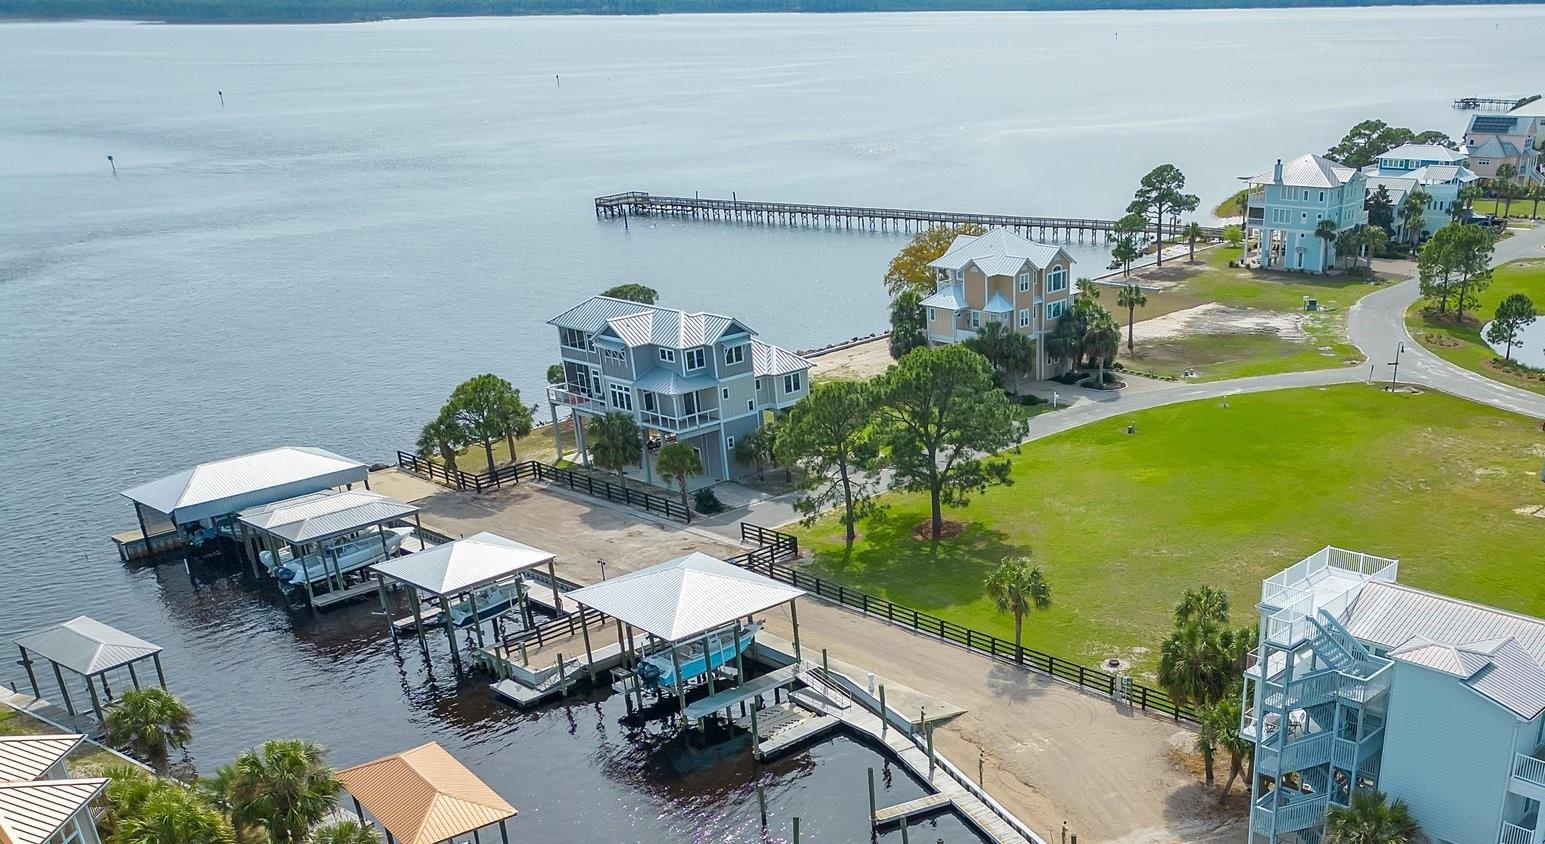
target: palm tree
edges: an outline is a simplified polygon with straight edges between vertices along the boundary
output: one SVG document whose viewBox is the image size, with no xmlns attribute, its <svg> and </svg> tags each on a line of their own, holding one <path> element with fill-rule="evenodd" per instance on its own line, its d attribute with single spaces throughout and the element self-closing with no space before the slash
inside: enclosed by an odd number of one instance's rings
<svg viewBox="0 0 1545 844">
<path fill-rule="evenodd" d="M 104 724 L 108 741 L 149 762 L 158 773 L 165 773 L 171 749 L 183 749 L 192 738 L 193 714 L 184 702 L 164 689 L 153 687 L 126 692 L 107 713 Z"/>
<path fill-rule="evenodd" d="M 1194 221 L 1187 224 L 1181 232 L 1182 236 L 1188 240 L 1189 246 L 1189 263 L 1195 263 L 1195 251 L 1196 243 L 1203 235 L 1202 229 L 1198 223 Z"/>
<path fill-rule="evenodd" d="M 1103 390 L 1105 369 L 1109 362 L 1119 352 L 1120 338 L 1119 327 L 1110 313 L 1101 309 L 1099 314 L 1086 331 L 1082 343 L 1083 352 L 1097 365 L 1097 387 Z"/>
<path fill-rule="evenodd" d="M 1491 185 L 1493 190 L 1504 202 L 1502 217 L 1506 219 L 1510 214 L 1511 201 L 1517 196 L 1517 186 L 1514 181 L 1519 174 L 1518 166 L 1510 163 L 1505 163 L 1498 166 Z"/>
<path fill-rule="evenodd" d="M 352 820 L 344 820 L 319 827 L 313 831 L 308 844 L 380 844 L 381 836 L 375 829 Z"/>
<path fill-rule="evenodd" d="M 1532 203 L 1531 218 L 1539 218 L 1539 204 L 1545 197 L 1545 184 L 1535 183 L 1529 189 L 1527 197 Z"/>
<path fill-rule="evenodd" d="M 1371 261 L 1375 253 L 1381 250 L 1388 244 L 1389 235 L 1382 227 L 1365 225 L 1361 227 L 1358 238 L 1360 244 L 1366 252 L 1366 266 L 1371 272 Z"/>
<path fill-rule="evenodd" d="M 592 461 L 601 468 L 615 471 L 620 477 L 627 466 L 639 464 L 641 459 L 642 439 L 639 426 L 632 415 L 623 411 L 611 411 L 592 421 L 587 431 Z"/>
<path fill-rule="evenodd" d="M 1033 609 L 1046 611 L 1051 605 L 1050 589 L 1041 567 L 1033 564 L 1028 556 L 1015 557 L 1005 557 L 986 579 L 985 586 L 998 612 L 1009 612 L 1013 614 L 1015 631 L 1016 661 L 1022 661 L 1022 626 L 1024 615 Z"/>
<path fill-rule="evenodd" d="M 1458 222 L 1465 218 L 1473 207 L 1474 200 L 1481 196 L 1481 190 L 1477 185 L 1469 184 L 1461 187 L 1458 192 L 1458 200 L 1452 208 L 1452 215 L 1453 221 Z"/>
<path fill-rule="evenodd" d="M 497 411 L 497 417 L 504 432 L 508 450 L 509 462 L 513 464 L 517 461 L 516 439 L 528 437 L 534 428 L 534 408 L 523 404 L 518 389 L 503 397 Z"/>
<path fill-rule="evenodd" d="M 770 461 L 770 430 L 764 426 L 742 436 L 736 442 L 733 453 L 736 460 L 744 464 L 755 465 L 758 480 L 765 480 L 765 470 Z M 983 330 L 999 325 L 999 323 L 989 323 Z"/>
<path fill-rule="evenodd" d="M 1129 353 L 1134 349 L 1134 335 L 1135 309 L 1146 305 L 1147 301 L 1141 287 L 1134 283 L 1128 283 L 1119 289 L 1117 297 L 1117 306 L 1127 308 L 1129 312 L 1128 337 L 1127 342 Z"/>
<path fill-rule="evenodd" d="M 1174 633 L 1162 643 L 1158 671 L 1158 683 L 1177 704 L 1189 704 L 1199 709 L 1214 705 L 1225 695 L 1234 678 L 1232 659 L 1224 639 L 1223 629 L 1213 619 L 1192 619 L 1178 625 Z M 1198 746 L 1202 753 L 1207 784 L 1213 783 L 1213 741 L 1199 741 Z"/>
<path fill-rule="evenodd" d="M 282 739 L 267 741 L 259 748 L 244 752 L 234 760 L 228 797 L 233 824 L 245 828 L 261 826 L 267 829 L 272 844 L 302 844 L 312 828 L 331 811 L 342 785 L 331 768 L 325 764 L 326 751 L 319 745 L 305 740 Z"/>
<path fill-rule="evenodd" d="M 1101 292 L 1098 285 L 1088 278 L 1079 278 L 1075 284 L 1078 298 L 1088 302 L 1092 302 L 1096 301 L 1100 298 Z"/>
<path fill-rule="evenodd" d="M 677 442 L 661 447 L 657 460 L 657 468 L 661 474 L 676 481 L 679 487 L 683 505 L 690 510 L 687 485 L 689 477 L 704 473 L 703 464 L 695 449 L 685 443 Z"/>
<path fill-rule="evenodd" d="M 1410 813 L 1408 806 L 1401 799 L 1390 802 L 1384 792 L 1375 791 L 1353 791 L 1348 806 L 1332 805 L 1326 815 L 1327 840 L 1333 844 L 1411 844 L 1420 833 L 1420 827 Z"/>
<path fill-rule="evenodd" d="M 1194 621 L 1210 621 L 1220 625 L 1225 625 L 1229 622 L 1230 606 L 1230 599 L 1227 593 L 1210 586 L 1204 585 L 1186 591 L 1173 612 L 1177 625 L 1181 625 Z"/>
<path fill-rule="evenodd" d="M 447 406 L 438 414 L 435 419 L 425 425 L 417 441 L 417 452 L 420 457 L 428 458 L 437 453 L 449 472 L 457 472 L 456 460 L 458 451 L 470 443 L 470 437 Z"/>
<path fill-rule="evenodd" d="M 1226 798 L 1234 782 L 1245 771 L 1246 765 L 1253 765 L 1254 743 L 1241 734 L 1242 710 L 1242 692 L 1237 682 L 1215 705 L 1202 710 L 1202 723 L 1213 740 L 1215 749 L 1221 749 L 1229 754 L 1229 775 L 1219 795 L 1220 802 Z M 1247 774 L 1246 781 L 1247 788 L 1249 780 Z"/>
<path fill-rule="evenodd" d="M 200 798 L 195 792 L 166 783 L 149 794 L 134 812 L 116 820 L 110 840 L 112 844 L 234 844 L 234 834 L 230 825 L 218 811 Z"/>
<path fill-rule="evenodd" d="M 1314 235 L 1322 240 L 1322 273 L 1327 271 L 1332 264 L 1331 251 L 1338 234 L 1337 224 L 1332 220 L 1328 219 L 1323 219 L 1318 222 Z"/>
<path fill-rule="evenodd" d="M 1418 243 L 1423 228 L 1425 212 L 1432 199 L 1431 194 L 1421 187 L 1416 187 L 1406 197 L 1401 206 L 1401 215 L 1406 237 L 1413 246 Z"/>
</svg>

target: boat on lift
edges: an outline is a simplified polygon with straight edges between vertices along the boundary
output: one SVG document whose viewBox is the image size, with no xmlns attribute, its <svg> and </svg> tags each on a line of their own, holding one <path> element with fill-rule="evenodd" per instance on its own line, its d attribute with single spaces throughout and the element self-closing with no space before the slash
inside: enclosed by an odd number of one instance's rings
<svg viewBox="0 0 1545 844">
<path fill-rule="evenodd" d="M 740 628 L 738 641 L 733 628 L 726 628 L 707 634 L 707 651 L 705 659 L 704 636 L 676 647 L 676 657 L 673 663 L 671 647 L 646 656 L 638 667 L 637 672 L 647 688 L 664 688 L 676 684 L 676 667 L 680 668 L 680 682 L 686 683 L 722 666 L 729 664 L 750 645 L 762 627 L 761 621 Z"/>
<path fill-rule="evenodd" d="M 480 621 L 494 617 L 516 605 L 521 595 L 521 583 L 519 580 L 495 584 L 476 590 L 472 594 L 473 600 L 464 599 L 450 606 L 451 619 L 455 627 L 466 627 L 474 623 L 473 604 L 475 602 L 477 614 L 476 619 Z"/>
<path fill-rule="evenodd" d="M 263 551 L 262 562 L 273 572 L 285 591 L 303 587 L 306 582 L 317 583 L 326 581 L 329 577 L 349 573 L 366 567 L 394 555 L 414 529 L 410 527 L 393 527 L 385 530 L 371 529 L 346 542 L 324 548 L 321 553 L 308 554 L 300 561 L 294 560 L 287 547 L 281 550 L 280 561 L 277 566 L 272 565 L 272 555 Z"/>
</svg>

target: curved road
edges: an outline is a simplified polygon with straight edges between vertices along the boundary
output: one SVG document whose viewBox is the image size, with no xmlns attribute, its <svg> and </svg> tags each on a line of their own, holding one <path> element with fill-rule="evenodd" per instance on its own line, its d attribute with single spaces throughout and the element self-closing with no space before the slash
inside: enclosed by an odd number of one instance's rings
<svg viewBox="0 0 1545 844">
<path fill-rule="evenodd" d="M 1505 385 L 1445 361 L 1415 342 L 1405 327 L 1404 313 L 1419 296 L 1418 282 L 1412 278 L 1363 297 L 1348 313 L 1348 335 L 1368 361 L 1359 366 L 1278 374 L 1203 383 L 1167 382 L 1139 379 L 1140 384 L 1115 394 L 1065 388 L 1080 399 L 1068 409 L 1031 418 L 1025 438 L 1026 442 L 1127 413 L 1183 402 L 1226 397 L 1236 394 L 1357 382 L 1368 379 L 1371 361 L 1374 379 L 1389 379 L 1396 348 L 1404 342 L 1399 369 L 1399 383 L 1414 384 L 1545 421 L 1545 395 Z M 754 501 L 745 513 L 735 509 L 697 524 L 739 542 L 738 523 L 742 518 L 765 526 L 782 526 L 800 518 L 792 506 L 793 494 Z M 1527 257 L 1545 257 L 1545 224 L 1498 243 L 1493 257 L 1492 266 Z"/>
</svg>

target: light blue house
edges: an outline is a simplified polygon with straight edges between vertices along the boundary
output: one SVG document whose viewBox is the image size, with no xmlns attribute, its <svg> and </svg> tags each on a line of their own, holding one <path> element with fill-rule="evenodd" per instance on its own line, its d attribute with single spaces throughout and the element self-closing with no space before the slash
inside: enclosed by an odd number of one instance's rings
<svg viewBox="0 0 1545 844">
<path fill-rule="evenodd" d="M 1338 232 L 1354 228 L 1367 220 L 1364 209 L 1365 179 L 1362 173 L 1311 153 L 1285 163 L 1278 159 L 1273 170 L 1246 180 L 1249 189 L 1245 222 L 1245 264 L 1259 267 L 1320 273 L 1331 267 L 1335 261 L 1334 244 L 1315 234 L 1321 220 L 1333 220 Z"/>
<path fill-rule="evenodd" d="M 1386 189 L 1393 203 L 1395 236 L 1401 240 L 1409 240 L 1401 210 L 1406 197 L 1418 187 L 1429 193 L 1421 237 L 1428 237 L 1451 221 L 1454 207 L 1459 201 L 1459 188 L 1479 180 L 1479 176 L 1465 167 L 1467 157 L 1461 152 L 1437 144 L 1405 144 L 1381 154 L 1374 164 L 1363 169 L 1370 197 L 1381 186 Z"/>
<path fill-rule="evenodd" d="M 1397 561 L 1328 547 L 1263 582 L 1259 647 L 1251 655 L 1245 675 L 1244 734 L 1256 743 L 1250 827 L 1252 844 L 1312 844 L 1323 840 L 1324 817 L 1331 804 L 1346 804 L 1353 790 L 1379 790 L 1406 803 L 1433 844 L 1541 844 L 1545 838 L 1539 812 L 1545 789 L 1545 621 L 1397 584 Z"/>
</svg>

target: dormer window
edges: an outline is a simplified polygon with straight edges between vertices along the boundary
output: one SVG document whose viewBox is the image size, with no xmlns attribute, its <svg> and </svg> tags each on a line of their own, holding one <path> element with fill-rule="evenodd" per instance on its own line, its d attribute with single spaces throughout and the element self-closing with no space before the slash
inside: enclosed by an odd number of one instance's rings
<svg viewBox="0 0 1545 844">
<path fill-rule="evenodd" d="M 727 365 L 734 365 L 744 362 L 745 348 L 744 344 L 726 347 L 724 351 L 724 363 Z"/>
<path fill-rule="evenodd" d="M 685 355 L 686 371 L 691 371 L 704 368 L 706 364 L 704 349 L 701 347 L 686 350 Z"/>
<path fill-rule="evenodd" d="M 963 269 L 955 269 L 951 271 L 951 277 L 954 282 L 961 282 L 963 279 Z"/>
<path fill-rule="evenodd" d="M 659 351 L 659 356 L 660 360 L 669 363 L 674 363 L 676 359 L 674 349 L 660 348 Z"/>
</svg>

